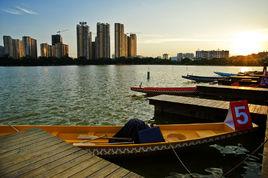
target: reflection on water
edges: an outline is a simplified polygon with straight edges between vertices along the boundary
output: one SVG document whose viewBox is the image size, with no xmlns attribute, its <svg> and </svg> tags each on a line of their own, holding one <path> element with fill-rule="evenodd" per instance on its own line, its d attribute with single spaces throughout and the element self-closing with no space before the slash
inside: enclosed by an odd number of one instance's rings
<svg viewBox="0 0 268 178">
<path fill-rule="evenodd" d="M 226 155 L 232 154 L 239 155 L 244 155 L 248 153 L 249 152 L 245 147 L 244 149 L 243 145 L 239 144 L 237 146 L 229 145 L 225 146 L 221 146 L 216 144 L 212 145 L 209 146 L 218 150 L 218 151 L 225 156 Z"/>
<path fill-rule="evenodd" d="M 171 172 L 168 176 L 165 177 L 170 178 L 193 178 L 191 177 L 200 178 L 212 178 L 233 177 L 237 177 L 239 172 L 244 172 L 240 175 L 243 177 L 252 178 L 260 177 L 261 175 L 261 161 L 259 157 L 252 155 L 248 155 L 249 151 L 240 144 L 236 145 L 238 146 L 232 145 L 223 146 L 216 144 L 208 146 L 211 148 L 214 148 L 219 151 L 222 154 L 215 159 L 221 159 L 222 161 L 222 167 L 226 164 L 230 164 L 231 165 L 227 165 L 228 169 L 223 170 L 222 168 L 207 168 L 203 170 L 208 173 L 210 174 L 190 173 L 192 174 L 183 174 L 175 172 Z M 215 158 L 210 155 L 209 159 L 212 159 Z M 234 157 L 235 159 L 237 161 L 234 161 Z"/>
<path fill-rule="evenodd" d="M 186 174 L 180 174 L 175 172 L 171 172 L 169 176 L 165 177 L 168 178 L 194 178 L 192 177 L 197 178 L 223 178 L 223 170 L 219 168 L 208 168 L 204 170 L 208 173 L 209 173 L 208 175 L 204 175 L 196 173 Z"/>
</svg>

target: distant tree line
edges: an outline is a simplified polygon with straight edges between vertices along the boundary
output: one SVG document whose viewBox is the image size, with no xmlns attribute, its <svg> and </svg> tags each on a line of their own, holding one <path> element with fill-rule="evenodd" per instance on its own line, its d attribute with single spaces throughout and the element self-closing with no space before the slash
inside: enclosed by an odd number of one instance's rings
<svg viewBox="0 0 268 178">
<path fill-rule="evenodd" d="M 107 59 L 88 60 L 84 58 L 75 58 L 75 59 L 68 57 L 60 58 L 55 58 L 51 57 L 47 58 L 41 57 L 35 59 L 27 57 L 24 57 L 20 59 L 16 59 L 10 58 L 6 56 L 0 58 L 0 66 L 47 66 L 70 65 L 143 65 L 141 64 L 150 65 L 205 65 L 238 66 L 261 66 L 268 63 L 268 52 L 261 52 L 263 53 L 254 54 L 246 56 L 235 56 L 225 59 L 197 59 L 193 60 L 187 58 L 180 61 L 175 61 L 167 60 L 156 58 L 149 57 L 143 58 L 127 58 Z"/>
</svg>

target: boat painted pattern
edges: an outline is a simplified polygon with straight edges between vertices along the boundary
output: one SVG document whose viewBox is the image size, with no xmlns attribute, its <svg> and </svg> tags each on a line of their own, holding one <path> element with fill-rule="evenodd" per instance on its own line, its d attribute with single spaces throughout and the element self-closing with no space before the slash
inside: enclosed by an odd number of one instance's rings
<svg viewBox="0 0 268 178">
<path fill-rule="evenodd" d="M 173 149 L 177 149 L 185 147 L 193 146 L 208 143 L 226 139 L 229 138 L 240 135 L 245 134 L 252 131 L 252 128 L 251 130 L 247 130 L 236 132 L 229 133 L 217 136 L 189 141 L 184 141 L 172 143 L 173 142 L 167 143 L 161 142 L 161 143 L 149 145 L 144 145 L 130 146 L 132 147 L 127 146 L 123 146 L 121 145 L 117 147 L 109 148 L 101 147 L 93 148 L 95 147 L 87 148 L 86 149 L 91 152 L 95 155 L 103 156 L 112 155 L 123 155 L 130 154 L 149 153 L 159 151 L 163 151 Z"/>
</svg>

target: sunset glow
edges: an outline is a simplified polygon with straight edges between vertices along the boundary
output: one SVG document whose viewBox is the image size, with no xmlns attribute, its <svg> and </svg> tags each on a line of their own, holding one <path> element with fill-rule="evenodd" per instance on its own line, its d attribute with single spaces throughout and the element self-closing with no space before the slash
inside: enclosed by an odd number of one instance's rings
<svg viewBox="0 0 268 178">
<path fill-rule="evenodd" d="M 245 55 L 258 52 L 262 50 L 263 48 L 263 42 L 265 39 L 265 35 L 261 33 L 255 32 L 242 32 L 237 34 L 236 34 L 232 40 L 232 49 L 235 54 L 241 55 Z"/>
</svg>

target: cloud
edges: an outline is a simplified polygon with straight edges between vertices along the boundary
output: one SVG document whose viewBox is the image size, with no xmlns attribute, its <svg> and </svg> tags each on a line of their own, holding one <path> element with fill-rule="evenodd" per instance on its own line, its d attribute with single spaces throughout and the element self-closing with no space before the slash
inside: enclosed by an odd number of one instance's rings
<svg viewBox="0 0 268 178">
<path fill-rule="evenodd" d="M 17 6 L 14 8 L 2 9 L 3 12 L 14 15 L 26 15 L 24 14 L 33 15 L 38 15 L 38 13 L 32 10 L 28 9 L 24 8 L 26 7 Z"/>
<path fill-rule="evenodd" d="M 15 9 L 2 9 L 3 12 L 14 15 L 21 15 L 23 14 L 19 11 Z"/>
<path fill-rule="evenodd" d="M 22 12 L 27 13 L 25 14 L 37 15 L 38 13 L 32 10 L 28 9 L 18 6 L 16 6 L 16 9 L 20 10 Z"/>
</svg>

